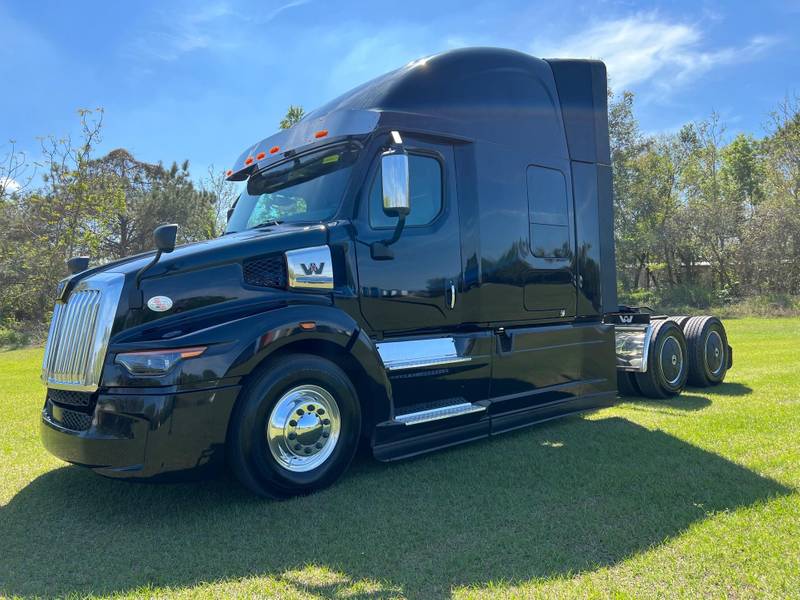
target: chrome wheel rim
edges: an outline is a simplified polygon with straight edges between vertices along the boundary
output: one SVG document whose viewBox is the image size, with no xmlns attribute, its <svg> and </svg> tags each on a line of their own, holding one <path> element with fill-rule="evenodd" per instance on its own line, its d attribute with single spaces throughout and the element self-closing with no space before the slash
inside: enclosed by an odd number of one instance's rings
<svg viewBox="0 0 800 600">
<path fill-rule="evenodd" d="M 334 450 L 338 441 L 341 427 L 341 420 L 338 406 L 333 396 L 324 388 L 314 385 L 301 385 L 288 390 L 277 402 L 273 408 L 267 423 L 266 434 L 268 445 L 272 456 L 281 467 L 293 472 L 306 472 L 317 468 L 327 460 Z"/>
<path fill-rule="evenodd" d="M 680 343 L 675 337 L 669 336 L 665 340 L 662 346 L 660 360 L 662 367 L 662 371 L 667 382 L 671 386 L 676 385 L 680 380 L 683 370 L 683 354 Z"/>
<path fill-rule="evenodd" d="M 724 347 L 721 337 L 717 331 L 712 330 L 706 338 L 704 353 L 705 360 L 707 369 L 712 375 L 717 376 L 722 371 L 724 363 Z"/>
</svg>

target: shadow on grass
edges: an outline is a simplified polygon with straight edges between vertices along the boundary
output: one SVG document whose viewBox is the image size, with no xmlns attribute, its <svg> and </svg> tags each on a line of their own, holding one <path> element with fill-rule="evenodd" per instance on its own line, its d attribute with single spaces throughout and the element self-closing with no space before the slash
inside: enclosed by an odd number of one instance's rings
<svg viewBox="0 0 800 600">
<path fill-rule="evenodd" d="M 701 388 L 689 387 L 688 390 L 711 396 L 728 396 L 737 397 L 751 394 L 753 390 L 749 386 L 736 382 L 724 382 L 716 386 L 712 386 Z"/>
<path fill-rule="evenodd" d="M 152 485 L 107 480 L 75 467 L 56 469 L 33 481 L 0 510 L 0 594 L 51 595 L 126 592 L 147 585 L 185 588 L 206 581 L 262 576 L 289 590 L 304 590 L 326 597 L 373 598 L 399 592 L 411 598 L 444 598 L 453 586 L 480 585 L 493 581 L 519 582 L 568 574 L 613 564 L 678 534 L 712 513 L 746 506 L 792 490 L 660 431 L 650 431 L 622 418 L 571 419 L 399 463 L 385 465 L 361 457 L 339 485 L 316 495 L 283 502 L 260 501 L 229 481 Z"/>
<path fill-rule="evenodd" d="M 651 399 L 638 396 L 623 396 L 622 399 L 626 404 L 646 406 L 649 412 L 669 412 L 661 409 L 666 408 L 683 411 L 696 411 L 704 409 L 712 404 L 711 396 L 726 396 L 737 397 L 747 395 L 752 392 L 752 388 L 740 383 L 730 382 L 732 383 L 723 383 L 717 386 L 700 388 L 690 387 L 680 395 L 664 399 Z"/>
</svg>

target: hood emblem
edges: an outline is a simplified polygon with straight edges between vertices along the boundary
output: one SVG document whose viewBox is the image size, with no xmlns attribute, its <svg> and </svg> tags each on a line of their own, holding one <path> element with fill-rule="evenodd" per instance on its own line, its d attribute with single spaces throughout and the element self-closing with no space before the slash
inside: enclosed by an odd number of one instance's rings
<svg viewBox="0 0 800 600">
<path fill-rule="evenodd" d="M 288 288 L 293 289 L 334 289 L 334 280 L 330 248 L 326 245 L 290 250 L 285 252 L 288 280 Z"/>
<path fill-rule="evenodd" d="M 173 305 L 172 299 L 166 296 L 154 296 L 147 301 L 147 305 L 149 309 L 155 312 L 162 312 L 167 311 L 171 309 Z"/>
<path fill-rule="evenodd" d="M 324 269 L 325 263 L 323 262 L 318 265 L 312 261 L 310 264 L 300 263 L 301 267 L 306 275 L 321 275 Z"/>
</svg>

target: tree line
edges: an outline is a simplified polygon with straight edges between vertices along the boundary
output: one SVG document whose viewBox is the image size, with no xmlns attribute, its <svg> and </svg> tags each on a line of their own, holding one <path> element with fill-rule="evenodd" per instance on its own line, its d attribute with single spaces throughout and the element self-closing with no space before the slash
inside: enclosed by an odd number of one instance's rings
<svg viewBox="0 0 800 600">
<path fill-rule="evenodd" d="M 634 94 L 626 91 L 617 97 L 609 93 L 609 115 L 615 198 L 615 230 L 620 298 L 624 303 L 708 307 L 756 296 L 791 298 L 800 294 L 800 100 L 790 96 L 766 116 L 766 133 L 760 137 L 744 134 L 729 137 L 719 115 L 685 125 L 673 134 L 643 135 L 635 114 Z M 179 244 L 216 237 L 224 231 L 226 213 L 235 198 L 234 187 L 212 168 L 203 178 L 191 177 L 188 161 L 169 165 L 141 162 L 125 149 L 116 149 L 103 156 L 96 156 L 102 134 L 103 110 L 80 110 L 78 138 L 49 136 L 41 140 L 41 159 L 31 162 L 11 143 L 0 158 L 0 332 L 46 322 L 57 281 L 66 275 L 66 258 L 88 254 L 96 264 L 151 250 L 153 228 L 165 222 L 179 223 Z M 303 107 L 290 106 L 279 127 L 288 128 L 303 118 Z"/>
<path fill-rule="evenodd" d="M 615 200 L 615 233 L 620 297 L 635 304 L 644 301 L 661 305 L 718 306 L 756 296 L 770 298 L 777 303 L 798 305 L 795 296 L 800 294 L 800 104 L 797 97 L 784 99 L 766 118 L 765 135 L 759 138 L 744 133 L 727 137 L 724 123 L 716 113 L 699 122 L 688 123 L 672 134 L 642 135 L 634 111 L 634 96 L 628 92 L 611 99 L 609 109 Z"/>
</svg>

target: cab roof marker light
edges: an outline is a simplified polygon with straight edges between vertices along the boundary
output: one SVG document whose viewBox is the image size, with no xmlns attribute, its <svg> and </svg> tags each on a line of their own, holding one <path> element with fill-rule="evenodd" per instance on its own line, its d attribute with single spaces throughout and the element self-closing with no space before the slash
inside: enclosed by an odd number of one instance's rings
<svg viewBox="0 0 800 600">
<path fill-rule="evenodd" d="M 314 135 L 315 138 L 318 139 L 326 137 L 328 134 L 328 130 L 326 129 L 321 129 L 323 130 L 316 131 Z"/>
<path fill-rule="evenodd" d="M 280 147 L 278 146 L 273 146 L 269 151 L 270 154 L 274 154 L 280 151 Z"/>
<path fill-rule="evenodd" d="M 228 169 L 226 172 L 226 176 L 229 177 L 234 174 L 232 169 Z"/>
<path fill-rule="evenodd" d="M 261 160 L 266 157 L 266 152 L 262 151 L 256 155 L 256 160 L 260 161 Z"/>
<path fill-rule="evenodd" d="M 253 163 L 254 162 L 254 158 L 251 156 L 249 156 L 244 162 L 245 165 L 249 165 Z"/>
</svg>

